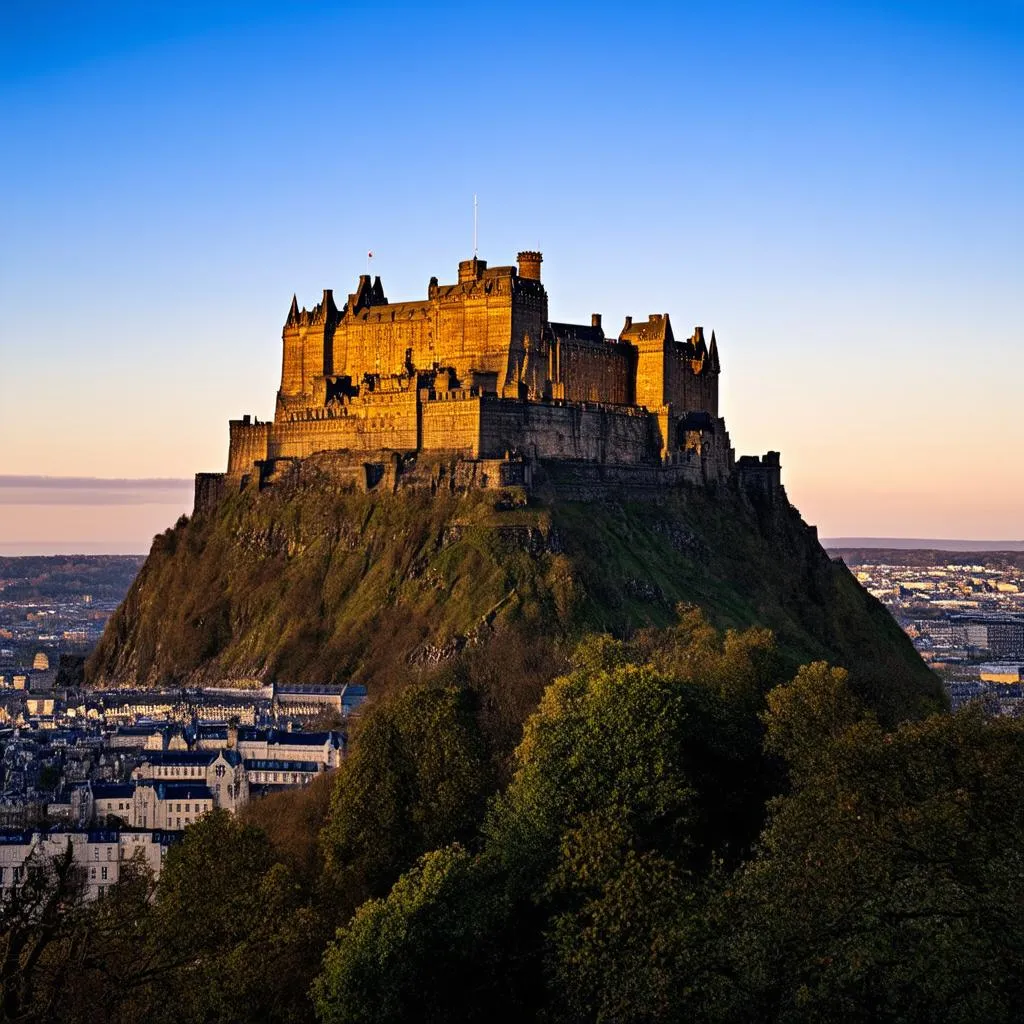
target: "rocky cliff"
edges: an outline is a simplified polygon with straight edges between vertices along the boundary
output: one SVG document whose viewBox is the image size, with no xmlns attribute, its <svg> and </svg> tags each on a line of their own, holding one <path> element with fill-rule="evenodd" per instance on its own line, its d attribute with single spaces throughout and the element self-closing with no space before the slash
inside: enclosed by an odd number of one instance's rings
<svg viewBox="0 0 1024 1024">
<path fill-rule="evenodd" d="M 503 717 L 523 714 L 581 636 L 593 631 L 620 634 L 673 621 L 679 602 L 700 605 L 719 627 L 762 625 L 775 630 L 781 652 L 794 663 L 823 657 L 850 669 L 854 683 L 884 717 L 913 714 L 942 702 L 940 686 L 885 610 L 859 586 L 843 564 L 831 561 L 784 496 L 751 495 L 737 487 L 673 490 L 641 497 L 621 489 L 571 501 L 552 486 L 535 492 L 466 490 L 433 486 L 364 493 L 310 470 L 300 477 L 260 491 L 250 489 L 156 537 L 148 559 L 87 666 L 92 685 L 256 685 L 262 681 L 365 681 L 372 693 L 437 673 L 459 673 L 483 681 L 492 699 L 512 701 Z"/>
</svg>

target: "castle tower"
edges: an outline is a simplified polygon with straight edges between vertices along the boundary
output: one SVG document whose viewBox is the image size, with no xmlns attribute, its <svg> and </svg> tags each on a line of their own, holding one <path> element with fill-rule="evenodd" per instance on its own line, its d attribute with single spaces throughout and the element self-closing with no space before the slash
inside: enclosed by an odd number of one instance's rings
<svg viewBox="0 0 1024 1024">
<path fill-rule="evenodd" d="M 517 256 L 518 272 L 513 279 L 510 342 L 502 394 L 507 397 L 550 395 L 551 389 L 547 344 L 545 340 L 545 329 L 548 315 L 547 294 L 541 282 L 540 268 L 543 258 L 539 251 L 522 251 Z"/>
<path fill-rule="evenodd" d="M 537 251 L 522 251 L 517 254 L 518 276 L 523 279 L 541 282 L 541 264 L 543 260 L 542 252 Z"/>
<path fill-rule="evenodd" d="M 634 394 L 636 403 L 654 412 L 666 406 L 670 400 L 669 378 L 671 372 L 669 356 L 676 345 L 669 314 L 651 314 L 646 321 L 635 322 L 628 316 L 618 339 L 633 345 L 637 353 L 637 368 Z"/>
<path fill-rule="evenodd" d="M 466 283 L 475 281 L 480 279 L 487 268 L 487 262 L 474 256 L 472 259 L 461 261 L 458 268 L 458 279 L 459 283 Z"/>
<path fill-rule="evenodd" d="M 312 395 L 315 380 L 324 374 L 332 359 L 333 336 L 340 314 L 334 301 L 332 289 L 324 289 L 321 301 L 311 310 L 299 309 L 297 299 L 294 294 L 282 333 L 283 351 L 281 385 L 278 399 L 287 403 L 289 399 L 306 398 Z"/>
</svg>

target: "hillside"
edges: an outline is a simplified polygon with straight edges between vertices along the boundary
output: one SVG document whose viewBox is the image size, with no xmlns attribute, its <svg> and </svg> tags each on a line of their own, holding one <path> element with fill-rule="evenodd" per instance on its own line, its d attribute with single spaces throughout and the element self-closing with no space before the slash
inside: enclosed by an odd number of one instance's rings
<svg viewBox="0 0 1024 1024">
<path fill-rule="evenodd" d="M 625 494 L 584 502 L 516 492 L 405 489 L 389 494 L 355 492 L 308 467 L 300 481 L 240 494 L 156 537 L 148 558 L 87 666 L 92 685 L 175 685 L 230 681 L 243 687 L 270 678 L 292 681 L 358 680 L 375 692 L 440 672 L 462 672 L 520 705 L 505 714 L 519 719 L 560 668 L 573 643 L 588 631 L 620 634 L 672 622 L 679 602 L 699 604 L 718 627 L 766 626 L 776 632 L 781 650 L 794 663 L 825 657 L 850 668 L 855 685 L 885 714 L 912 713 L 941 700 L 938 685 L 884 609 L 860 588 L 843 565 L 830 561 L 796 511 L 783 502 L 755 504 L 739 490 L 678 490 L 656 500 L 632 500 Z"/>
</svg>

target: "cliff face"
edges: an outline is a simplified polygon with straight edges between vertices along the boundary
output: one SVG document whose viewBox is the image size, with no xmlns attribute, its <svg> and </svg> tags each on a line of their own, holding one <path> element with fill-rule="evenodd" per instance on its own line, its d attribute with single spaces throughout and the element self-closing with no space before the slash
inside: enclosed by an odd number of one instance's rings
<svg viewBox="0 0 1024 1024">
<path fill-rule="evenodd" d="M 87 678 L 92 685 L 256 685 L 262 681 L 365 681 L 374 692 L 441 671 L 486 675 L 492 696 L 510 688 L 522 708 L 505 710 L 515 718 L 561 668 L 573 643 L 587 632 L 627 633 L 642 626 L 670 624 L 679 601 L 700 605 L 718 626 L 765 625 L 776 632 L 781 650 L 794 664 L 822 657 L 850 668 L 854 684 L 884 717 L 913 714 L 942 703 L 940 686 L 883 607 L 861 588 L 842 564 L 830 561 L 811 530 L 785 501 L 752 498 L 738 488 L 674 490 L 657 499 L 631 500 L 626 491 L 586 502 L 505 492 L 415 489 L 366 494 L 341 487 L 329 478 L 306 473 L 301 480 L 243 493 L 155 538 L 150 555 L 88 664 Z"/>
</svg>

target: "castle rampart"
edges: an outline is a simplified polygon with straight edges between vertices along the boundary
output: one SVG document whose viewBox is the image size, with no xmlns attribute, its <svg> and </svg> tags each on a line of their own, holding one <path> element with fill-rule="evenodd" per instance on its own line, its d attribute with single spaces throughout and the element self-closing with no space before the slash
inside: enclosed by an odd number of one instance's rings
<svg viewBox="0 0 1024 1024">
<path fill-rule="evenodd" d="M 229 455 L 227 471 L 229 475 L 241 474 L 250 471 L 256 462 L 269 458 L 270 448 L 271 424 L 254 421 L 247 415 L 241 420 L 233 420 L 229 422 Z"/>
</svg>

